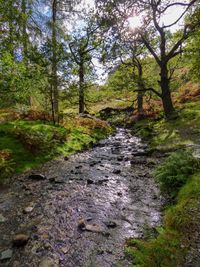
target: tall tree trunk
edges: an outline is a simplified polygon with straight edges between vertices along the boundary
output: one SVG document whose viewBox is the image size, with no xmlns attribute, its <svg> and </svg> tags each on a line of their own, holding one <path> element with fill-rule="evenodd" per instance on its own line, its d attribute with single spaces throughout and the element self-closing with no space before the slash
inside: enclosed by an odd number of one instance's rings
<svg viewBox="0 0 200 267">
<path fill-rule="evenodd" d="M 8 23 L 9 27 L 9 42 L 8 47 L 9 51 L 13 58 L 14 58 L 14 20 L 13 7 L 14 9 L 13 5 L 13 1 L 8 1 L 10 2 L 9 15 L 9 19 Z"/>
<path fill-rule="evenodd" d="M 136 69 L 137 67 L 138 74 L 137 83 L 139 91 L 138 90 L 137 97 L 137 106 L 138 118 L 139 120 L 144 118 L 143 101 L 143 99 L 145 87 L 143 79 L 143 70 L 142 65 L 140 61 L 137 57 L 134 58 Z M 135 77 L 134 71 L 133 69 L 133 74 Z"/>
<path fill-rule="evenodd" d="M 170 89 L 170 80 L 168 76 L 168 73 L 167 64 L 162 64 L 161 67 L 161 71 L 160 76 L 161 78 L 159 82 L 162 92 L 162 102 L 164 111 L 166 118 L 170 119 L 171 118 L 174 116 L 175 112 L 175 111 L 172 100 Z"/>
<path fill-rule="evenodd" d="M 57 11 L 57 0 L 53 0 L 52 7 L 52 82 L 53 94 L 53 98 L 54 106 L 53 104 L 54 109 L 55 119 L 56 122 L 59 122 L 59 98 L 58 85 L 57 66 L 57 42 L 56 29 Z"/>
<path fill-rule="evenodd" d="M 84 64 L 82 61 L 79 66 L 79 113 L 84 113 L 85 102 L 84 99 Z"/>
<path fill-rule="evenodd" d="M 144 117 L 143 102 L 143 95 L 144 93 L 140 91 L 140 92 L 137 93 L 137 105 L 138 119 L 142 119 Z"/>
<path fill-rule="evenodd" d="M 23 59 L 25 63 L 27 63 L 28 51 L 28 42 L 27 25 L 27 11 L 26 0 L 22 0 L 22 12 L 23 16 L 22 29 L 22 35 L 23 51 Z"/>
</svg>

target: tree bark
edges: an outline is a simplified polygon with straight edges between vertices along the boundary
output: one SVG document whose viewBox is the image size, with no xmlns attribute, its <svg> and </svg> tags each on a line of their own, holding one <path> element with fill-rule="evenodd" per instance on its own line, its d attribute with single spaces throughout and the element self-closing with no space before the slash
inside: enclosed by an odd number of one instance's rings
<svg viewBox="0 0 200 267">
<path fill-rule="evenodd" d="M 85 106 L 84 95 L 84 63 L 82 62 L 80 62 L 79 69 L 79 113 L 84 113 L 85 109 L 84 111 Z"/>
<path fill-rule="evenodd" d="M 143 93 L 142 91 L 138 91 L 137 96 L 137 105 L 138 119 L 142 119 L 144 117 L 143 102 Z"/>
<path fill-rule="evenodd" d="M 23 15 L 22 30 L 22 36 L 23 40 L 22 38 L 23 48 L 23 59 L 25 63 L 27 63 L 28 49 L 28 42 L 27 25 L 27 11 L 26 0 L 22 0 L 22 11 Z"/>
<path fill-rule="evenodd" d="M 59 98 L 58 85 L 57 66 L 57 42 L 56 29 L 57 11 L 57 0 L 53 0 L 52 7 L 52 79 L 53 97 L 53 105 L 55 117 L 55 121 L 59 123 Z"/>
<path fill-rule="evenodd" d="M 170 89 L 170 80 L 167 67 L 167 64 L 161 64 L 160 68 L 161 68 L 160 76 L 161 78 L 159 82 L 162 92 L 161 97 L 164 111 L 166 118 L 170 119 L 171 118 L 174 116 L 175 112 L 175 111 L 172 100 Z"/>
</svg>

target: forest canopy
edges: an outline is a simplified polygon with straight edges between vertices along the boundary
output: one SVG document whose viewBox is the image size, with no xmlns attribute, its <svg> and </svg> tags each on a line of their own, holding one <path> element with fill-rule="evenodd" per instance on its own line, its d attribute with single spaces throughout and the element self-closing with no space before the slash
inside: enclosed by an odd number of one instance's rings
<svg viewBox="0 0 200 267">
<path fill-rule="evenodd" d="M 95 1 L 30 0 L 17 1 L 13 0 L 6 1 L 0 0 L 0 7 L 1 16 L 0 25 L 0 51 L 1 55 L 0 64 L 0 108 L 15 108 L 21 112 L 35 109 L 47 112 L 54 123 L 57 123 L 65 110 L 78 107 L 79 113 L 89 112 L 89 106 L 103 97 L 105 90 L 110 94 L 116 90 L 120 92 L 126 91 L 133 95 L 129 101 L 135 103 L 139 116 L 143 117 L 145 97 L 152 97 L 161 101 L 164 113 L 167 118 L 171 118 L 177 115 L 172 95 L 184 81 L 189 80 L 199 81 L 199 28 L 200 24 L 199 1 L 158 1 L 154 0 L 148 1 L 137 0 L 117 1 L 107 1 L 99 0 Z M 179 74 L 181 69 L 184 75 Z"/>
</svg>

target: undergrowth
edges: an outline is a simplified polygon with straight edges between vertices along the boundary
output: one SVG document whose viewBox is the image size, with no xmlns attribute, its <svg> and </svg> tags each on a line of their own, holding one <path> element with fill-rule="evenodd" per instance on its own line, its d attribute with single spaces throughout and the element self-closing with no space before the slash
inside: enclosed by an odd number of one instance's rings
<svg viewBox="0 0 200 267">
<path fill-rule="evenodd" d="M 61 126 L 55 126 L 48 122 L 24 120 L 19 120 L 11 121 L 6 123 L 0 124 L 0 183 L 1 183 L 10 177 L 14 173 L 18 173 L 40 165 L 49 160 L 61 154 L 67 156 L 76 152 L 87 148 L 93 145 L 96 141 L 101 139 L 113 131 L 108 124 L 97 119 L 89 118 L 76 118 L 72 117 Z M 5 157 L 5 151 L 9 151 L 9 157 Z"/>
<path fill-rule="evenodd" d="M 182 266 L 185 261 L 185 258 L 189 250 L 192 243 L 198 240 L 198 236 L 194 234 L 199 232 L 200 228 L 199 224 L 200 214 L 199 216 L 200 193 L 200 173 L 196 173 L 195 175 L 191 176 L 189 182 L 183 186 L 178 194 L 177 204 L 167 209 L 165 213 L 163 229 L 156 238 L 147 240 L 131 239 L 127 242 L 127 246 L 126 250 L 127 256 L 131 258 L 134 266 L 141 267 L 177 267 Z"/>
<path fill-rule="evenodd" d="M 161 189 L 176 198 L 176 204 L 167 208 L 165 211 L 163 227 L 158 229 L 158 233 L 157 237 L 150 238 L 147 240 L 135 239 L 131 239 L 127 241 L 126 255 L 130 257 L 135 267 L 177 267 L 182 266 L 183 263 L 192 243 L 196 241 L 199 237 L 194 233 L 199 233 L 200 229 L 199 223 L 200 217 L 200 171 L 199 173 L 200 165 L 199 161 L 192 158 L 191 152 L 187 151 L 180 151 L 170 155 L 161 166 L 159 166 L 155 172 L 156 177 L 161 185 Z"/>
<path fill-rule="evenodd" d="M 156 170 L 154 174 L 155 177 L 157 181 L 160 185 L 161 192 L 164 193 L 168 194 L 171 198 L 175 198 L 176 197 L 179 190 L 187 181 L 191 175 L 195 173 L 200 167 L 199 161 L 192 156 L 192 151 L 188 150 L 181 150 L 171 154 Z"/>
</svg>

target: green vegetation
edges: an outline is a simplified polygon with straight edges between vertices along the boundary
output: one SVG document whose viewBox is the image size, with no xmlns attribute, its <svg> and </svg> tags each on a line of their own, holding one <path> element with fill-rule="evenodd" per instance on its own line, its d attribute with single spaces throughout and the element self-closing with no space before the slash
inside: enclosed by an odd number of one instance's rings
<svg viewBox="0 0 200 267">
<path fill-rule="evenodd" d="M 192 152 L 187 150 L 186 151 L 182 150 L 179 150 L 179 151 L 172 153 L 156 170 L 154 175 L 157 181 L 160 185 L 161 190 L 163 193 L 167 193 L 170 197 L 174 198 L 176 197 L 179 190 L 187 181 L 191 175 L 195 173 L 199 168 L 200 170 L 200 165 L 198 161 L 192 156 Z"/>
<path fill-rule="evenodd" d="M 15 172 L 21 172 L 37 166 L 61 154 L 66 156 L 82 150 L 88 147 L 95 142 L 103 138 L 112 131 L 108 124 L 99 120 L 90 118 L 83 118 L 72 118 L 62 126 L 56 126 L 51 123 L 46 123 L 39 121 L 30 121 L 18 120 L 0 124 L 0 157 L 1 181 L 11 176 Z"/>
<path fill-rule="evenodd" d="M 126 253 L 132 259 L 134 267 L 170 267 L 181 266 L 184 262 L 186 254 L 187 255 L 191 245 L 199 238 L 194 233 L 199 233 L 200 229 L 199 223 L 200 189 L 200 172 L 198 172 L 193 175 L 188 177 L 186 184 L 181 189 L 178 193 L 176 205 L 169 207 L 165 212 L 163 228 L 158 228 L 158 237 L 146 240 L 130 239 L 127 243 Z"/>
<path fill-rule="evenodd" d="M 135 123 L 134 127 L 134 132 L 143 137 L 149 144 L 153 153 L 158 153 L 168 155 L 166 159 L 157 168 L 154 173 L 155 178 L 159 184 L 162 192 L 170 196 L 173 201 L 170 206 L 167 206 L 164 213 L 163 226 L 157 229 L 157 236 L 151 237 L 144 239 L 131 239 L 127 241 L 127 246 L 126 250 L 127 256 L 131 258 L 134 266 L 141 267 L 170 267 L 181 266 L 185 261 L 185 257 L 189 254 L 190 249 L 198 238 L 198 234 L 200 230 L 199 224 L 200 214 L 199 205 L 200 207 L 200 161 L 192 156 L 192 150 L 187 148 L 188 145 L 193 146 L 199 144 L 200 118 L 200 101 L 192 101 L 192 97 L 185 103 L 179 105 L 179 116 L 173 120 L 166 120 L 161 116 L 156 119 L 146 119 Z"/>
<path fill-rule="evenodd" d="M 157 150 L 164 151 L 162 152 L 169 151 L 173 151 L 177 149 L 186 145 L 191 145 L 199 142 L 200 120 L 200 101 L 194 101 L 182 104 L 179 108 L 179 115 L 176 119 L 172 120 L 165 120 L 164 118 L 153 120 L 155 119 L 148 119 L 140 121 L 135 123 L 134 128 L 134 132 L 142 137 L 148 141 L 152 149 Z"/>
</svg>

